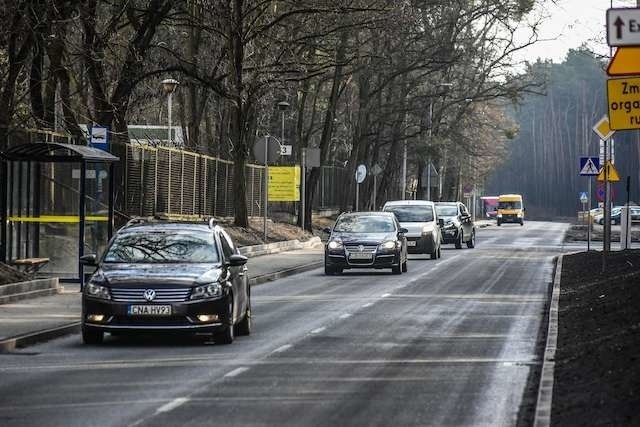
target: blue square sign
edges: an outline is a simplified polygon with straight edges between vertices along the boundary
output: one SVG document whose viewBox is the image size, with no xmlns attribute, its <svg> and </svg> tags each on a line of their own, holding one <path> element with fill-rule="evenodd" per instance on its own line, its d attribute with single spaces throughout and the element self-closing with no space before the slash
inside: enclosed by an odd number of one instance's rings
<svg viewBox="0 0 640 427">
<path fill-rule="evenodd" d="M 597 176 L 600 171 L 600 164 L 599 157 L 580 157 L 580 175 L 585 176 Z"/>
</svg>

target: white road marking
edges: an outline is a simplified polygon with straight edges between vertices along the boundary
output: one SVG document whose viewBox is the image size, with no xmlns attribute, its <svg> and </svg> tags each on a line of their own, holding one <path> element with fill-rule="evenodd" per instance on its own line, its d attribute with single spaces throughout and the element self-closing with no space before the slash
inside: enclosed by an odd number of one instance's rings
<svg viewBox="0 0 640 427">
<path fill-rule="evenodd" d="M 273 350 L 272 353 L 280 353 L 285 351 L 293 347 L 292 346 L 291 344 L 286 344 L 282 346 L 277 348 L 278 349 Z"/>
<path fill-rule="evenodd" d="M 345 313 L 338 317 L 341 319 L 346 319 L 352 316 L 350 313 Z"/>
<path fill-rule="evenodd" d="M 189 398 L 177 398 L 172 401 L 162 406 L 156 410 L 156 414 L 164 413 L 169 412 L 178 407 L 184 404 L 190 400 Z"/>
<path fill-rule="evenodd" d="M 381 294 L 381 298 L 386 298 L 392 295 L 390 293 L 386 293 L 382 295 Z"/>
<path fill-rule="evenodd" d="M 228 378 L 237 376 L 249 370 L 249 368 L 247 367 L 240 367 L 238 368 L 237 368 L 224 375 L 225 378 Z"/>
<path fill-rule="evenodd" d="M 311 331 L 311 334 L 318 334 L 326 330 L 326 327 L 321 327 Z"/>
<path fill-rule="evenodd" d="M 373 302 L 369 302 L 371 303 L 364 304 L 362 307 L 362 308 L 366 308 L 372 306 L 373 304 Z"/>
</svg>

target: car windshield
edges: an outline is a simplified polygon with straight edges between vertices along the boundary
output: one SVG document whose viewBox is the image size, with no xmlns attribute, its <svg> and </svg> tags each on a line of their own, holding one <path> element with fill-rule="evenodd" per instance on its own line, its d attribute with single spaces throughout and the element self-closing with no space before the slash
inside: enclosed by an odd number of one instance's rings
<svg viewBox="0 0 640 427">
<path fill-rule="evenodd" d="M 402 205 L 400 206 L 387 206 L 384 210 L 387 212 L 394 212 L 399 222 L 428 222 L 433 221 L 433 210 L 431 206 L 417 205 Z"/>
<path fill-rule="evenodd" d="M 117 236 L 109 248 L 104 259 L 104 263 L 216 263 L 219 259 L 214 239 L 213 233 L 180 232 L 171 230 L 171 232 L 129 232 Z"/>
<path fill-rule="evenodd" d="M 498 205 L 498 209 L 521 209 L 522 207 L 522 202 L 520 201 L 500 201 Z"/>
<path fill-rule="evenodd" d="M 338 232 L 361 233 L 378 233 L 395 232 L 395 227 L 394 220 L 388 216 L 377 216 L 351 215 L 340 217 L 333 230 Z"/>
<path fill-rule="evenodd" d="M 436 205 L 436 210 L 439 216 L 448 217 L 456 216 L 458 213 L 457 206 L 453 205 Z"/>
</svg>

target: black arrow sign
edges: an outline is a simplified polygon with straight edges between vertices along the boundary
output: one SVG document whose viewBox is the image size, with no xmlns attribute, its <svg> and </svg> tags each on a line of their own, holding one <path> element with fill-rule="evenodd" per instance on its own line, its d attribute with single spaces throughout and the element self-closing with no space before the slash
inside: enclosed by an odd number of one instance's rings
<svg viewBox="0 0 640 427">
<path fill-rule="evenodd" d="M 617 39 L 621 39 L 622 37 L 622 27 L 625 25 L 623 20 L 618 16 L 615 22 L 614 21 L 614 25 L 616 28 L 616 35 Z"/>
</svg>

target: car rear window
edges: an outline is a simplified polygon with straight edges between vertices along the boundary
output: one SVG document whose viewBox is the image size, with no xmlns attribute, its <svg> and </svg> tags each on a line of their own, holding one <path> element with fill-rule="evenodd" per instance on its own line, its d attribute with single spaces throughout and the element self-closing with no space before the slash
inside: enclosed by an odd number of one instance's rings
<svg viewBox="0 0 640 427">
<path fill-rule="evenodd" d="M 213 235 L 213 233 L 203 233 L 172 231 L 171 233 L 163 232 L 131 232 L 118 235 L 108 249 L 104 259 L 105 263 L 213 263 L 218 262 L 219 258 Z"/>
<path fill-rule="evenodd" d="M 394 206 L 387 206 L 384 211 L 394 213 L 400 222 L 428 222 L 433 221 L 434 217 L 433 214 L 433 210 L 431 206 L 409 205 L 398 205 Z"/>
<path fill-rule="evenodd" d="M 339 232 L 362 233 L 372 233 L 395 232 L 395 224 L 393 218 L 389 216 L 371 216 L 350 215 L 339 218 L 334 228 L 334 231 Z"/>
</svg>

